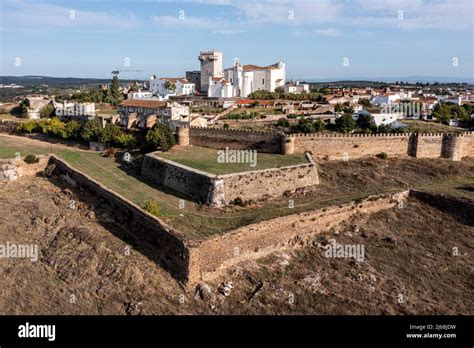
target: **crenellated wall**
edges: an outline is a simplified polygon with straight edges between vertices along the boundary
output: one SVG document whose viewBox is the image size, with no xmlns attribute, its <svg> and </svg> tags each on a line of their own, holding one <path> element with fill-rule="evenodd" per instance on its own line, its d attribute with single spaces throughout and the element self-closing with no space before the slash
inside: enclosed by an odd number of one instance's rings
<svg viewBox="0 0 474 348">
<path fill-rule="evenodd" d="M 445 158 L 455 160 L 468 156 L 474 156 L 474 132 L 466 132 L 459 134 L 435 133 L 406 134 L 402 133 L 396 134 L 323 134 L 319 133 L 286 135 L 272 132 L 263 132 L 243 130 L 226 130 L 218 128 L 208 128 L 190 127 L 189 129 L 178 131 L 179 143 L 217 149 L 228 147 L 232 149 L 254 149 L 260 152 L 289 154 L 310 152 L 315 158 L 333 160 L 351 159 L 374 155 L 383 152 L 390 156 L 411 156 L 419 158 Z"/>
<path fill-rule="evenodd" d="M 280 153 L 281 135 L 277 133 L 245 130 L 225 130 L 221 128 L 212 128 L 190 127 L 189 132 L 189 144 L 191 145 L 217 149 L 221 149 L 227 147 L 231 149 L 254 149 L 263 153 Z"/>
<path fill-rule="evenodd" d="M 404 134 L 340 134 L 336 135 L 314 134 L 296 134 L 289 137 L 295 139 L 294 152 L 297 153 L 311 152 L 316 158 L 325 158 L 331 160 L 341 160 L 345 158 L 350 159 L 376 155 L 381 152 L 385 152 L 390 156 L 407 156 L 410 134 Z"/>
</svg>

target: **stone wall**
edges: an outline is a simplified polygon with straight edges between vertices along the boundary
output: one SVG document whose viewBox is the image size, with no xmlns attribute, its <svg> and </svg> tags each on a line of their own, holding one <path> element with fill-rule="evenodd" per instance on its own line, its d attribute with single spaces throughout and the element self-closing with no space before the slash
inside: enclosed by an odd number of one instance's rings
<svg viewBox="0 0 474 348">
<path fill-rule="evenodd" d="M 417 138 L 416 157 L 419 158 L 440 158 L 441 156 L 443 141 L 443 134 L 419 134 Z"/>
<path fill-rule="evenodd" d="M 216 149 L 222 149 L 227 147 L 231 149 L 254 149 L 263 153 L 280 153 L 281 135 L 277 133 L 241 130 L 227 130 L 216 128 L 210 128 L 190 127 L 189 136 L 189 141 L 190 145 L 198 146 Z"/>
<path fill-rule="evenodd" d="M 217 235 L 190 245 L 190 282 L 196 282 L 211 279 L 218 275 L 223 270 L 241 261 L 260 258 L 277 251 L 294 248 L 299 245 L 303 245 L 311 241 L 315 234 L 326 231 L 357 214 L 372 214 L 379 211 L 395 207 L 401 200 L 405 200 L 408 195 L 408 190 L 399 193 L 369 198 L 359 203 L 350 203 L 339 206 L 332 206 L 308 212 L 281 217 L 245 226 L 221 235 Z"/>
<path fill-rule="evenodd" d="M 208 173 L 162 158 L 156 153 L 152 153 L 145 156 L 142 166 L 142 176 L 154 182 L 172 189 L 202 203 L 206 203 L 216 206 L 222 206 L 240 197 L 242 200 L 259 199 L 266 197 L 278 197 L 289 191 L 295 191 L 296 189 L 319 184 L 317 168 L 310 155 L 307 155 L 308 163 L 298 165 L 222 175 L 216 175 Z"/>
<path fill-rule="evenodd" d="M 322 134 L 318 133 L 285 135 L 277 133 L 240 130 L 225 130 L 218 128 L 207 128 L 191 127 L 188 131 L 178 131 L 179 142 L 185 146 L 192 145 L 216 149 L 221 149 L 227 147 L 231 149 L 254 149 L 261 152 L 289 154 L 310 152 L 316 159 L 341 160 L 345 158 L 351 159 L 372 156 L 385 151 L 386 155 L 398 157 L 409 156 L 421 158 L 445 158 L 457 160 L 467 156 L 474 156 L 474 132 L 468 132 L 457 134 L 436 133 L 428 134 Z"/>
<path fill-rule="evenodd" d="M 183 194 L 201 203 L 214 203 L 210 193 L 216 179 L 216 175 L 210 174 L 160 157 L 155 153 L 150 153 L 145 156 L 142 166 L 142 176 L 158 184 L 165 186 Z"/>
<path fill-rule="evenodd" d="M 224 194 L 226 200 L 229 201 L 239 198 L 246 200 L 253 199 L 259 199 L 266 196 L 272 197 L 279 196 L 288 191 L 293 192 L 297 189 L 319 184 L 319 180 L 317 167 L 312 160 L 311 156 L 307 155 L 309 163 L 300 165 L 291 166 L 240 173 L 218 176 L 223 180 Z"/>
<path fill-rule="evenodd" d="M 319 159 L 324 158 L 331 160 L 341 160 L 345 157 L 350 159 L 376 155 L 381 152 L 385 152 L 390 156 L 407 156 L 410 134 L 378 134 L 374 135 L 370 134 L 366 135 L 361 134 L 347 135 L 297 134 L 289 137 L 294 139 L 294 152 L 297 153 L 311 152 L 314 157 Z"/>
<path fill-rule="evenodd" d="M 467 132 L 462 135 L 462 145 L 461 158 L 469 156 L 470 157 L 474 157 L 474 132 Z"/>
<path fill-rule="evenodd" d="M 188 250 L 179 232 L 166 224 L 158 218 L 148 213 L 132 202 L 115 192 L 110 190 L 87 175 L 79 171 L 57 157 L 52 155 L 50 161 L 56 165 L 55 174 L 62 178 L 70 185 L 78 189 L 82 189 L 91 194 L 104 200 L 109 206 L 111 212 L 116 223 L 129 231 L 129 233 L 139 240 L 141 245 L 149 245 L 153 252 L 149 257 L 159 264 L 176 278 L 183 281 L 187 281 L 189 277 L 189 259 Z"/>
</svg>

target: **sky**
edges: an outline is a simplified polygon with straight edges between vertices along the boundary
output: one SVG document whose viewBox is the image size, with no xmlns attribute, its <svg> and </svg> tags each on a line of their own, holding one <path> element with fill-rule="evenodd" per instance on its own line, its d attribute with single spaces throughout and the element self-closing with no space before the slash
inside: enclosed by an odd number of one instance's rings
<svg viewBox="0 0 474 348">
<path fill-rule="evenodd" d="M 190 0 L 92 0 L 70 1 L 48 0 L 0 0 L 1 21 L 0 25 L 1 53 L 0 75 L 42 75 L 64 77 L 85 77 L 110 78 L 112 69 L 143 70 L 139 72 L 121 72 L 120 77 L 130 79 L 145 79 L 154 74 L 160 77 L 182 77 L 187 70 L 199 70 L 199 50 L 220 50 L 224 56 L 224 67 L 230 67 L 237 57 L 242 64 L 269 65 L 281 60 L 286 63 L 287 79 L 328 79 L 422 76 L 474 77 L 474 0 Z"/>
</svg>

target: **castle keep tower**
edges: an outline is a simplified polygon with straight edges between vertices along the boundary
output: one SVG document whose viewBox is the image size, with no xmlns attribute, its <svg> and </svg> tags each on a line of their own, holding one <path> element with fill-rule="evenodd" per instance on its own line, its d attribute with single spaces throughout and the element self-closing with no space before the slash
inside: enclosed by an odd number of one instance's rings
<svg viewBox="0 0 474 348">
<path fill-rule="evenodd" d="M 207 93 L 209 88 L 209 77 L 223 77 L 223 64 L 222 60 L 223 56 L 222 52 L 216 51 L 201 51 L 198 58 L 201 63 L 201 93 Z"/>
</svg>

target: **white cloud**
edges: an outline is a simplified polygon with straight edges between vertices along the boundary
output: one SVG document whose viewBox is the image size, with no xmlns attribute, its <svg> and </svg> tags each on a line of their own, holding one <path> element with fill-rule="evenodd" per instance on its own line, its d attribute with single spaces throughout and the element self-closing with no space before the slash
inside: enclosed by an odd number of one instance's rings
<svg viewBox="0 0 474 348">
<path fill-rule="evenodd" d="M 68 7 L 43 3 L 19 0 L 15 1 L 9 0 L 2 0 L 1 24 L 2 30 L 33 30 L 38 31 L 55 29 L 72 30 L 128 30 L 136 27 L 136 18 L 132 15 L 125 16 L 111 13 L 79 10 L 73 7 Z"/>
<path fill-rule="evenodd" d="M 185 16 L 184 18 L 180 18 L 177 16 L 153 16 L 152 21 L 157 25 L 162 26 L 167 28 L 178 29 L 182 28 L 203 29 L 209 29 L 218 28 L 221 26 L 227 24 L 223 22 L 223 21 L 205 17 L 193 17 Z"/>
</svg>

